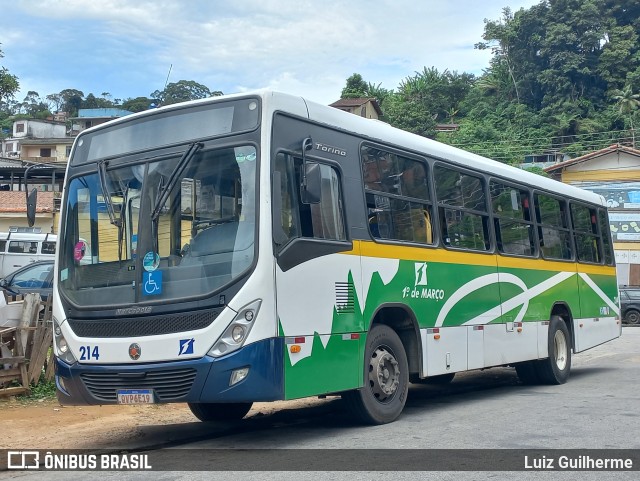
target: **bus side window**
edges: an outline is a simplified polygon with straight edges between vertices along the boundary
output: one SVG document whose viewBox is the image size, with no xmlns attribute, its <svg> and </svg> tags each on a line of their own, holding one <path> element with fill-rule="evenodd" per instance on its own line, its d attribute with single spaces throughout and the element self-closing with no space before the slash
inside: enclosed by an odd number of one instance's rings
<svg viewBox="0 0 640 481">
<path fill-rule="evenodd" d="M 273 195 L 280 195 L 281 225 L 287 240 L 298 236 L 319 239 L 346 240 L 342 202 L 339 178 L 337 171 L 329 165 L 320 164 L 321 178 L 321 201 L 317 204 L 305 204 L 301 202 L 299 190 L 301 181 L 301 173 L 302 163 L 301 159 L 281 153 L 276 157 L 275 170 L 279 173 L 280 181 L 280 192 Z M 286 244 L 286 240 L 281 244 Z"/>
<path fill-rule="evenodd" d="M 431 213 L 432 205 L 429 189 L 427 166 L 423 160 L 415 159 L 372 146 L 364 146 L 361 150 L 361 165 L 366 195 L 368 227 L 372 238 L 413 242 L 423 244 L 433 244 L 432 217 Z"/>
</svg>

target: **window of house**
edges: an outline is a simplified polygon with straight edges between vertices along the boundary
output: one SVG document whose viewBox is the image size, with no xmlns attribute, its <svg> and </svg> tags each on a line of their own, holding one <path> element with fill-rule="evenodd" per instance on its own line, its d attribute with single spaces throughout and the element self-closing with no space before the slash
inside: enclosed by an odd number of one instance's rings
<svg viewBox="0 0 640 481">
<path fill-rule="evenodd" d="M 281 153 L 276 157 L 275 171 L 280 180 L 281 224 L 282 230 L 287 240 L 297 237 L 303 237 L 332 240 L 346 240 L 346 232 L 344 222 L 342 197 L 338 172 L 333 167 L 320 163 L 321 187 L 321 201 L 317 204 L 304 204 L 300 201 L 299 188 L 302 178 L 302 159 Z"/>
<path fill-rule="evenodd" d="M 16 133 L 23 133 L 25 128 L 25 127 L 24 123 L 17 123 L 16 126 Z"/>
<path fill-rule="evenodd" d="M 541 252 L 545 258 L 569 260 L 573 258 L 572 244 L 567 219 L 567 211 L 566 202 L 557 198 L 543 194 L 535 194 L 534 198 L 536 215 L 536 219 Z"/>
<path fill-rule="evenodd" d="M 451 247 L 485 251 L 490 249 L 490 240 L 488 224 L 488 213 L 484 188 L 484 181 L 482 177 L 469 174 L 437 164 L 434 170 L 434 179 L 436 187 L 436 194 L 443 244 Z"/>
<path fill-rule="evenodd" d="M 526 190 L 494 181 L 490 181 L 490 188 L 491 201 L 498 251 L 505 254 L 532 256 L 536 255 L 534 229 L 530 211 L 530 205 L 529 194 Z"/>
<path fill-rule="evenodd" d="M 371 235 L 375 238 L 406 241 L 427 244 L 433 244 L 432 225 L 432 203 L 429 190 L 427 167 L 425 162 L 366 145 L 361 152 L 362 167 L 367 205 L 367 213 Z"/>
<path fill-rule="evenodd" d="M 571 215 L 573 226 L 577 257 L 579 261 L 598 263 L 600 262 L 600 237 L 598 234 L 598 226 L 597 213 L 596 209 L 590 208 L 579 204 L 571 203 Z"/>
<path fill-rule="evenodd" d="M 40 151 L 40 157 L 51 157 L 52 148 L 41 148 Z"/>
</svg>

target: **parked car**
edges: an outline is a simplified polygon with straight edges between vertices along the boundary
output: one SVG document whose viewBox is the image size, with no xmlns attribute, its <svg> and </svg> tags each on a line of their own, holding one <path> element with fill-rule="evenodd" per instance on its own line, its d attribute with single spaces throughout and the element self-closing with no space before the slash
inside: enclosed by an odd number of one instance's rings
<svg viewBox="0 0 640 481">
<path fill-rule="evenodd" d="M 56 249 L 57 236 L 53 234 L 30 233 L 0 232 L 0 278 L 9 276 L 13 272 L 22 267 L 27 266 L 36 261 L 46 260 L 47 261 L 53 261 L 55 257 Z"/>
<path fill-rule="evenodd" d="M 621 317 L 624 323 L 631 324 L 640 324 L 640 287 L 631 287 L 625 286 L 620 288 Z"/>
<path fill-rule="evenodd" d="M 52 294 L 54 264 L 54 260 L 45 260 L 31 263 L 19 269 L 0 280 L 0 288 L 5 289 L 10 295 L 33 293 L 39 293 L 44 301 L 48 296 Z"/>
</svg>

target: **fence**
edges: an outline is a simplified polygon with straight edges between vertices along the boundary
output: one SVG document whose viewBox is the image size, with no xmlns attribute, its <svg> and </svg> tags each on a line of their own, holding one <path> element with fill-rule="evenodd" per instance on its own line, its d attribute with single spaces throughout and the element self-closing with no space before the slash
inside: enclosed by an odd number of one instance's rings
<svg viewBox="0 0 640 481">
<path fill-rule="evenodd" d="M 45 302 L 41 301 L 40 295 L 31 293 L 21 297 L 7 299 L 7 302 L 22 300 L 22 315 L 17 327 L 0 327 L 0 397 L 24 394 L 29 394 L 31 384 L 37 385 L 40 381 L 43 370 L 45 380 L 53 380 L 54 373 L 53 352 L 52 348 L 53 330 L 51 307 L 51 295 Z"/>
</svg>

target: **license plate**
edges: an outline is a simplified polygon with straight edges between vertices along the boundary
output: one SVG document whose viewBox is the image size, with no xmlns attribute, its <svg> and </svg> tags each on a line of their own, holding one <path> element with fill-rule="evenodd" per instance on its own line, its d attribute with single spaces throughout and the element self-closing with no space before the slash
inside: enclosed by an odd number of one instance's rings
<svg viewBox="0 0 640 481">
<path fill-rule="evenodd" d="M 117 400 L 118 404 L 152 404 L 155 402 L 152 390 L 148 389 L 141 389 L 137 390 L 117 390 Z"/>
</svg>

